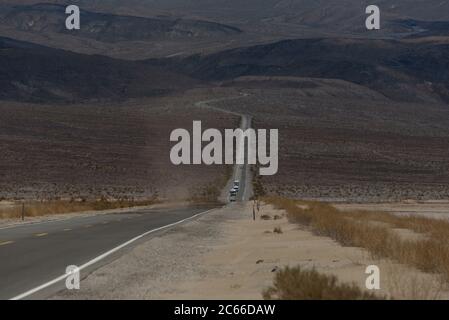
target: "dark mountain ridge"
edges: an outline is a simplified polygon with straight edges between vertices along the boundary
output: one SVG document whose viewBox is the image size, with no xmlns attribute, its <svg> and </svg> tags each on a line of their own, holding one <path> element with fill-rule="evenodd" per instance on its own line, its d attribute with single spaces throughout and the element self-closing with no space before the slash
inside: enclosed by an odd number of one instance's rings
<svg viewBox="0 0 449 320">
<path fill-rule="evenodd" d="M 370 87 L 396 100 L 426 100 L 430 97 L 439 98 L 449 102 L 449 44 L 443 43 L 425 43 L 417 44 L 405 41 L 383 40 L 348 39 L 300 39 L 282 41 L 270 44 L 228 50 L 218 53 L 205 56 L 197 55 L 182 59 L 176 59 L 166 60 L 166 64 L 177 70 L 198 79 L 210 81 L 220 81 L 233 79 L 243 76 L 288 76 L 339 79 Z"/>
<path fill-rule="evenodd" d="M 40 102 L 57 101 L 76 101 L 88 99 L 124 99 L 133 97 L 150 96 L 165 94 L 174 90 L 181 90 L 196 84 L 195 80 L 189 78 L 158 67 L 151 66 L 136 62 L 121 60 L 95 55 L 84 55 L 1 37 L 0 39 L 0 99 L 11 100 Z"/>
<path fill-rule="evenodd" d="M 0 99 L 7 99 L 33 101 L 61 100 L 70 101 L 83 99 L 124 98 L 158 95 L 193 87 L 200 83 L 226 82 L 244 76 L 286 76 L 345 80 L 377 91 L 391 99 L 402 101 L 449 102 L 449 43 L 415 43 L 407 41 L 351 39 L 305 39 L 281 41 L 274 43 L 228 50 L 208 55 L 195 55 L 184 58 L 155 59 L 139 61 L 126 61 L 95 55 L 84 55 L 37 45 L 6 38 L 0 38 L 0 67 L 2 71 L 0 78 Z"/>
</svg>

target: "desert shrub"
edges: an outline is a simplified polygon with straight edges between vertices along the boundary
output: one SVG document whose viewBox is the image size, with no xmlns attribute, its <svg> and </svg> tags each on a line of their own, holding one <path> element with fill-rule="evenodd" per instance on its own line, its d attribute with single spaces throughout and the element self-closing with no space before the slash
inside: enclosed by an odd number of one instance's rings
<svg viewBox="0 0 449 320">
<path fill-rule="evenodd" d="M 282 300 L 373 300 L 378 299 L 374 294 L 363 291 L 355 284 L 351 284 L 339 283 L 335 276 L 322 274 L 313 269 L 309 270 L 302 270 L 299 266 L 293 268 L 287 267 L 277 272 L 275 277 L 273 286 L 263 292 L 264 299 L 269 300 L 279 299 Z"/>
</svg>

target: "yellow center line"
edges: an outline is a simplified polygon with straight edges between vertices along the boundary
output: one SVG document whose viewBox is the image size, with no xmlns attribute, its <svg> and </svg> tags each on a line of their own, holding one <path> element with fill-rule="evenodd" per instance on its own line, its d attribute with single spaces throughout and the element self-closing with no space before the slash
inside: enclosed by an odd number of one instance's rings
<svg viewBox="0 0 449 320">
<path fill-rule="evenodd" d="M 14 241 L 2 241 L 4 242 L 0 242 L 0 246 L 2 246 L 14 243 Z"/>
<path fill-rule="evenodd" d="M 47 233 L 38 233 L 40 234 L 35 234 L 36 237 L 41 237 L 46 236 L 49 234 Z"/>
<path fill-rule="evenodd" d="M 63 230 L 65 231 L 71 231 L 73 229 L 67 228 L 65 229 Z"/>
</svg>

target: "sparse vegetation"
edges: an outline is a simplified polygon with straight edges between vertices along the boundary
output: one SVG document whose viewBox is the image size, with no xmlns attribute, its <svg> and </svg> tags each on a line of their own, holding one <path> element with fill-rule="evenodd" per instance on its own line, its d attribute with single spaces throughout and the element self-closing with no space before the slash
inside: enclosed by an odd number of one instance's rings
<svg viewBox="0 0 449 320">
<path fill-rule="evenodd" d="M 341 211 L 327 204 L 315 202 L 300 202 L 283 198 L 267 198 L 266 201 L 286 210 L 291 221 L 310 227 L 315 234 L 330 237 L 345 246 L 352 246 L 364 248 L 370 252 L 375 258 L 389 258 L 408 265 L 415 267 L 424 272 L 439 274 L 449 283 L 449 248 L 447 244 L 449 239 L 449 222 L 421 217 L 400 217 L 385 212 Z M 397 231 L 398 228 L 411 230 L 422 236 L 415 239 L 403 239 Z"/>
<path fill-rule="evenodd" d="M 299 266 L 294 268 L 287 267 L 276 274 L 273 286 L 263 292 L 264 299 L 269 300 L 279 299 L 282 300 L 373 300 L 380 299 L 373 294 L 363 291 L 355 284 L 351 284 L 339 283 L 335 276 L 322 274 L 313 269 L 309 270 L 302 270 Z"/>
<path fill-rule="evenodd" d="M 266 194 L 262 181 L 262 177 L 259 173 L 259 165 L 254 165 L 256 166 L 251 166 L 251 170 L 253 175 L 252 185 L 253 183 L 253 199 L 260 199 L 260 198 L 265 196 Z"/>
</svg>

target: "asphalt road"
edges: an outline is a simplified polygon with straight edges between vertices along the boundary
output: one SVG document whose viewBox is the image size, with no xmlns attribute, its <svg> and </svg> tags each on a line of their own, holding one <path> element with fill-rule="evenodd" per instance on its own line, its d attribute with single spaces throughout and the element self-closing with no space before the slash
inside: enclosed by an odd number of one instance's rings
<svg viewBox="0 0 449 320">
<path fill-rule="evenodd" d="M 235 165 L 234 179 L 240 181 L 240 186 L 239 191 L 237 195 L 237 201 L 249 201 L 249 196 L 251 185 L 249 168 L 247 156 L 246 150 L 248 149 L 248 145 L 247 140 L 244 145 L 245 159 L 245 164 L 241 165 Z M 241 126 L 241 130 L 248 130 L 251 126 L 251 118 L 246 115 L 242 115 Z"/>
<path fill-rule="evenodd" d="M 210 209 L 203 206 L 172 209 L 142 209 L 131 212 L 78 217 L 56 221 L 24 225 L 0 229 L 0 299 L 10 299 L 29 291 L 65 274 L 67 266 L 72 265 L 81 266 L 108 251 L 132 239 L 149 231 L 178 222 Z M 40 291 L 25 298 L 45 298 L 45 291 Z M 64 285 L 65 281 L 60 281 L 60 286 Z M 102 264 L 98 262 L 96 267 Z"/>
</svg>

